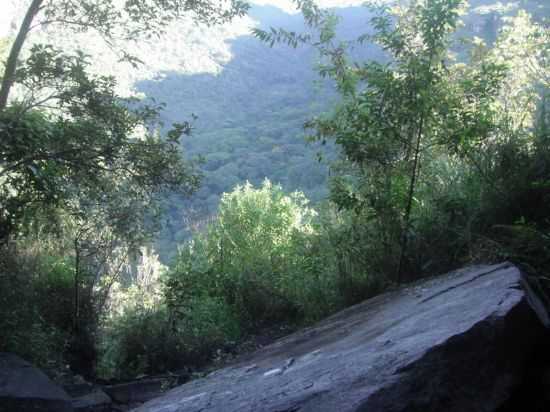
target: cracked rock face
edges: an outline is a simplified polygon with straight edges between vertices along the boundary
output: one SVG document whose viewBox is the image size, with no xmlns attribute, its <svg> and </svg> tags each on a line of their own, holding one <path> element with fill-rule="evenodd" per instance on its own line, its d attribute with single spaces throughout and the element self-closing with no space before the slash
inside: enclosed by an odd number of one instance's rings
<svg viewBox="0 0 550 412">
<path fill-rule="evenodd" d="M 289 336 L 257 352 L 236 364 L 174 389 L 163 396 L 144 404 L 136 412 L 204 412 L 209 411 L 232 412 L 254 411 L 287 412 L 359 411 L 372 412 L 494 412 L 507 401 L 512 390 L 522 379 L 526 363 L 536 342 L 547 333 L 542 323 L 547 320 L 536 298 L 523 280 L 520 271 L 512 265 L 506 263 L 501 265 L 467 268 L 382 295 L 342 311 L 312 327 Z"/>
</svg>

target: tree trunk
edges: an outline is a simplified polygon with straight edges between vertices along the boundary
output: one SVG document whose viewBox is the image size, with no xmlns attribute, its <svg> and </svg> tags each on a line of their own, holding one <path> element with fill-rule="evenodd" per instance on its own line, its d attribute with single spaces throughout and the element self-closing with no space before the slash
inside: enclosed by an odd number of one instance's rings
<svg viewBox="0 0 550 412">
<path fill-rule="evenodd" d="M 410 216 L 412 208 L 412 201 L 414 196 L 414 192 L 418 174 L 420 151 L 420 145 L 423 131 L 424 121 L 424 115 L 421 116 L 417 137 L 410 182 L 408 193 L 406 209 L 405 212 L 404 225 L 401 242 L 401 249 L 399 262 L 397 276 L 397 282 L 401 284 L 403 267 L 408 241 L 408 233 L 410 225 Z"/>
<path fill-rule="evenodd" d="M 7 62 L 0 90 L 0 112 L 4 111 L 7 105 L 9 94 L 15 80 L 15 75 L 17 67 L 17 62 L 33 20 L 40 9 L 43 2 L 43 0 L 33 0 L 28 9 L 10 52 Z"/>
<path fill-rule="evenodd" d="M 74 296 L 73 319 L 73 330 L 75 333 L 79 330 L 80 306 L 80 252 L 79 241 L 77 237 L 74 241 L 75 257 L 74 280 Z"/>
</svg>

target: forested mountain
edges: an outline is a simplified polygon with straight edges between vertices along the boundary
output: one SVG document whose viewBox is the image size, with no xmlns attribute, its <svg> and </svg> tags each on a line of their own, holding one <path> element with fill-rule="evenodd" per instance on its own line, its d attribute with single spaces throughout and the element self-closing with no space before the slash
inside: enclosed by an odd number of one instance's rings
<svg viewBox="0 0 550 412">
<path fill-rule="evenodd" d="M 143 80 L 136 83 L 136 88 L 146 96 L 167 104 L 161 117 L 167 124 L 187 120 L 196 115 L 193 135 L 184 141 L 183 145 L 188 156 L 202 156 L 205 162 L 202 168 L 204 174 L 201 187 L 190 199 L 171 197 L 166 204 L 168 211 L 166 223 L 158 248 L 163 258 L 168 259 L 174 251 L 174 246 L 189 237 L 189 229 L 215 213 L 221 194 L 229 191 L 237 184 L 247 181 L 258 185 L 265 178 L 281 184 L 286 191 L 301 190 L 314 202 L 326 197 L 330 162 L 334 157 L 334 145 L 323 146 L 306 142 L 304 124 L 308 119 L 332 106 L 338 99 L 332 82 L 323 79 L 318 75 L 319 55 L 313 48 L 305 46 L 295 48 L 279 44 L 271 49 L 250 34 L 238 36 L 227 41 L 231 57 L 228 62 L 222 63 L 219 72 L 189 75 L 181 71 L 162 72 L 158 79 Z M 519 7 L 532 11 L 539 19 L 548 14 L 549 6 L 537 0 L 518 2 L 496 2 L 489 0 L 476 0 L 471 2 L 469 13 L 464 19 L 464 27 L 457 33 L 457 37 L 479 36 L 490 43 L 495 39 L 503 17 L 514 14 Z M 306 31 L 301 14 L 289 14 L 274 6 L 253 6 L 248 15 L 262 28 L 281 27 L 298 33 Z M 353 41 L 369 31 L 369 12 L 363 6 L 335 9 L 339 17 L 338 40 Z M 355 45 L 350 52 L 358 60 L 384 60 L 383 52 L 370 43 Z M 460 53 L 467 49 L 462 46 L 456 50 Z"/>
<path fill-rule="evenodd" d="M 148 97 L 166 103 L 166 109 L 161 115 L 167 124 L 189 119 L 193 113 L 196 117 L 193 134 L 182 143 L 187 156 L 204 156 L 204 179 L 199 190 L 190 200 L 175 196 L 169 200 L 168 230 L 164 231 L 159 249 L 164 254 L 189 235 L 186 224 L 209 216 L 215 213 L 221 194 L 246 181 L 259 185 L 265 178 L 282 185 L 287 191 L 302 190 L 313 201 L 321 200 L 327 194 L 328 159 L 333 157 L 334 148 L 306 142 L 303 125 L 306 120 L 326 109 L 336 100 L 334 85 L 320 77 L 316 71 L 319 57 L 312 47 L 291 47 L 280 44 L 271 49 L 250 34 L 229 40 L 231 58 L 217 74 L 162 73 L 162 79 L 137 82 L 137 89 Z M 283 26 L 289 30 L 300 32 L 305 30 L 300 14 L 287 14 L 277 8 L 269 6 L 255 6 L 248 14 L 264 28 Z M 352 40 L 362 34 L 369 16 L 364 8 L 350 8 L 337 11 L 346 24 L 340 34 L 341 40 Z M 363 58 L 381 58 L 381 51 L 371 47 L 359 52 Z M 319 162 L 318 154 L 322 154 L 326 161 Z"/>
</svg>

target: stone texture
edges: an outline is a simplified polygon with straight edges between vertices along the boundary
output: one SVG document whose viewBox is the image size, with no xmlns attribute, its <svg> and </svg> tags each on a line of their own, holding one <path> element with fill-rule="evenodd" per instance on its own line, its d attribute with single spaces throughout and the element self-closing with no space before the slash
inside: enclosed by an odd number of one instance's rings
<svg viewBox="0 0 550 412">
<path fill-rule="evenodd" d="M 64 390 L 57 386 L 41 371 L 35 368 L 29 363 L 10 353 L 0 353 L 0 412 L 73 412 L 70 398 Z"/>
<path fill-rule="evenodd" d="M 110 412 L 112 408 L 112 402 L 110 398 L 107 394 L 97 387 L 94 387 L 85 393 L 80 394 L 73 396 L 72 403 L 75 412 Z"/>
<path fill-rule="evenodd" d="M 165 379 L 159 378 L 150 378 L 152 379 L 147 379 L 114 385 L 104 386 L 103 390 L 111 397 L 114 402 L 121 404 L 125 404 L 142 403 L 159 396 L 163 391 L 163 387 L 165 384 Z"/>
<path fill-rule="evenodd" d="M 327 411 L 350 412 L 494 412 L 507 401 L 512 390 L 521 383 L 526 363 L 537 341 L 547 332 L 543 325 L 547 318 L 542 306 L 526 285 L 519 270 L 511 264 L 501 264 L 460 270 L 387 293 L 345 310 L 310 328 L 289 336 L 247 357 L 236 364 L 174 389 L 136 409 L 140 412 L 253 412 L 320 412 Z"/>
</svg>

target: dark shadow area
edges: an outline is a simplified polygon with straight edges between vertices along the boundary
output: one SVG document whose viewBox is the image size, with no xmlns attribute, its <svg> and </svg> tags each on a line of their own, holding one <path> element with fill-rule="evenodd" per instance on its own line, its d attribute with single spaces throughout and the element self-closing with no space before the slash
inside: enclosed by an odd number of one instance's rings
<svg viewBox="0 0 550 412">
<path fill-rule="evenodd" d="M 539 412 L 547 412 L 550 408 L 550 352 L 548 349 L 550 346 L 550 331 L 547 330 L 545 334 L 538 341 L 530 355 L 526 364 L 523 378 L 521 383 L 512 392 L 509 401 L 495 412 L 518 412 L 522 411 Z"/>
</svg>

